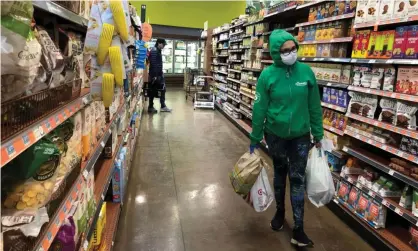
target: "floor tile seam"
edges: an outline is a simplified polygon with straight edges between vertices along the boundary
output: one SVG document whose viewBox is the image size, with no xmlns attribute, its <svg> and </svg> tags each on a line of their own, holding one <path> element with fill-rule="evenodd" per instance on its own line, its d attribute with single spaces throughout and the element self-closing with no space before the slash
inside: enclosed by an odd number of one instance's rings
<svg viewBox="0 0 418 251">
<path fill-rule="evenodd" d="M 179 198 L 178 194 L 176 181 L 174 171 L 172 157 L 172 155 L 168 133 L 166 133 L 167 140 L 170 154 L 169 156 L 170 158 L 170 164 L 173 177 L 175 193 L 176 197 L 177 205 L 178 210 L 179 208 Z M 186 246 L 184 237 L 184 233 L 181 218 L 179 214 L 179 222 L 181 231 L 183 246 L 183 250 L 186 251 Z"/>
</svg>

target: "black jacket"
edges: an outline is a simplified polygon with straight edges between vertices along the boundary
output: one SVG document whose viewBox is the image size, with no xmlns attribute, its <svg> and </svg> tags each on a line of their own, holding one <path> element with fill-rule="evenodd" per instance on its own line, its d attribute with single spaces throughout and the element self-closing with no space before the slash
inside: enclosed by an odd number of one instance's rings
<svg viewBox="0 0 418 251">
<path fill-rule="evenodd" d="M 155 77 L 162 77 L 163 75 L 163 66 L 161 50 L 155 47 L 153 47 L 150 52 L 149 57 L 148 59 L 150 64 L 149 71 L 149 75 L 151 79 Z"/>
</svg>

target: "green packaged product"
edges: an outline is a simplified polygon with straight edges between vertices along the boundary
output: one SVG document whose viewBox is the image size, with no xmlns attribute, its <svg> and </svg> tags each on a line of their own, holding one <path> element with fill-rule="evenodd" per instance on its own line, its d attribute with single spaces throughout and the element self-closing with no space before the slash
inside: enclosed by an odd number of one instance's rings
<svg viewBox="0 0 418 251">
<path fill-rule="evenodd" d="M 74 121 L 73 123 L 74 118 L 70 118 L 65 121 L 54 130 L 57 134 L 60 137 L 66 141 L 68 141 L 72 137 L 74 130 Z"/>
</svg>

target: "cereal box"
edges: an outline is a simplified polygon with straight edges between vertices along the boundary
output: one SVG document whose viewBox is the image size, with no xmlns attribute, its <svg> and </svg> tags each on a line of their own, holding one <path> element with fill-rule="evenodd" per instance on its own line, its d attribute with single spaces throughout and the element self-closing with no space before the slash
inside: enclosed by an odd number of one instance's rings
<svg viewBox="0 0 418 251">
<path fill-rule="evenodd" d="M 368 46 L 367 54 L 367 58 L 377 58 L 378 56 L 378 49 L 376 48 L 378 43 L 378 38 L 380 34 L 380 32 L 371 32 L 369 41 Z"/>
<path fill-rule="evenodd" d="M 330 103 L 334 105 L 338 105 L 337 101 L 337 97 L 338 93 L 337 89 L 331 88 L 330 91 Z"/>
<path fill-rule="evenodd" d="M 397 78 L 396 82 L 395 91 L 399 93 L 409 94 L 410 92 L 410 85 L 409 78 L 412 74 L 412 72 L 411 68 L 405 67 L 399 67 L 398 69 Z"/>
<path fill-rule="evenodd" d="M 378 57 L 381 58 L 385 59 L 387 58 L 391 58 L 393 54 L 393 47 L 395 35 L 395 31 L 393 30 L 389 30 L 391 31 L 383 31 L 382 34 L 382 38 L 377 42 L 381 43 L 379 45 Z"/>
<path fill-rule="evenodd" d="M 395 0 L 393 16 L 393 18 L 403 18 L 408 17 L 408 11 L 409 1 L 407 0 Z"/>
<path fill-rule="evenodd" d="M 418 58 L 418 25 L 408 26 L 407 39 L 407 41 L 405 53 L 405 58 L 414 59 Z"/>
<path fill-rule="evenodd" d="M 418 95 L 418 68 L 411 68 L 412 73 L 411 74 L 411 78 L 409 79 L 410 83 L 410 94 L 414 95 Z"/>
<path fill-rule="evenodd" d="M 365 20 L 367 13 L 367 5 L 368 1 L 366 0 L 361 0 L 357 1 L 356 15 L 355 18 L 355 24 L 357 24 L 365 22 Z"/>
<path fill-rule="evenodd" d="M 360 51 L 358 55 L 359 58 L 366 58 L 367 54 L 368 45 L 370 37 L 370 30 L 364 30 L 363 32 L 362 30 L 362 35 L 360 45 Z"/>
<path fill-rule="evenodd" d="M 350 84 L 351 74 L 351 69 L 352 69 L 351 65 L 343 65 L 342 68 L 341 81 L 341 83 L 346 84 Z"/>
<path fill-rule="evenodd" d="M 383 21 L 392 19 L 393 11 L 394 13 L 394 8 L 395 0 L 381 0 L 380 6 L 379 9 L 378 19 L 379 21 Z"/>
<path fill-rule="evenodd" d="M 323 90 L 323 102 L 328 103 L 330 103 L 330 88 L 328 87 L 324 87 Z"/>
<path fill-rule="evenodd" d="M 357 1 L 355 0 L 345 0 L 345 7 L 344 14 L 351 13 L 356 11 Z"/>
<path fill-rule="evenodd" d="M 357 58 L 359 53 L 359 48 L 361 40 L 362 34 L 362 32 L 360 31 L 356 31 L 356 33 L 354 35 L 354 39 L 352 53 L 351 57 L 353 58 Z"/>
<path fill-rule="evenodd" d="M 407 1 L 408 7 L 408 17 L 412 17 L 418 15 L 418 2 L 416 1 Z"/>
<path fill-rule="evenodd" d="M 348 92 L 344 90 L 338 90 L 338 101 L 337 105 L 344 108 L 347 108 L 348 104 L 348 98 L 349 100 Z"/>
<path fill-rule="evenodd" d="M 395 31 L 395 37 L 393 49 L 393 53 L 392 58 L 404 58 L 405 56 L 406 46 L 408 41 L 407 37 L 408 31 L 408 27 L 406 26 L 399 26 L 401 27 L 397 27 Z"/>
<path fill-rule="evenodd" d="M 379 13 L 378 11 L 380 7 L 380 0 L 369 0 L 367 3 L 367 11 L 364 19 L 365 19 L 364 21 L 368 23 L 373 23 L 377 21 L 378 13 Z"/>
</svg>

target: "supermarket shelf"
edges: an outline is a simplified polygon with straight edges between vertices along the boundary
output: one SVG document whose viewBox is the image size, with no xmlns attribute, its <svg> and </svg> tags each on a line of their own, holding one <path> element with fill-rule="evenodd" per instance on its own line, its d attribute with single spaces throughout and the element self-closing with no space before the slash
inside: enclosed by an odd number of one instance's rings
<svg viewBox="0 0 418 251">
<path fill-rule="evenodd" d="M 227 88 L 228 92 L 231 92 L 235 94 L 235 95 L 239 95 L 239 92 L 236 91 L 230 88 Z"/>
<path fill-rule="evenodd" d="M 375 89 L 360 87 L 350 85 L 349 87 L 348 85 L 348 90 L 350 90 L 360 92 L 370 94 L 387 97 L 397 99 L 409 101 L 414 102 L 418 102 L 418 96 L 399 93 L 394 92 L 386 91 Z"/>
<path fill-rule="evenodd" d="M 242 105 L 252 110 L 252 106 L 249 104 L 241 100 L 240 105 Z"/>
<path fill-rule="evenodd" d="M 358 59 L 354 58 L 349 62 L 354 63 L 358 63 L 365 64 L 363 63 L 374 64 L 394 64 L 413 65 L 418 65 L 418 59 Z"/>
<path fill-rule="evenodd" d="M 229 69 L 227 70 L 231 72 L 241 73 L 241 70 Z"/>
<path fill-rule="evenodd" d="M 344 37 L 340 38 L 336 38 L 327 40 L 313 41 L 305 41 L 298 43 L 303 45 L 306 44 L 317 44 L 332 43 L 336 43 L 351 42 L 353 38 L 354 37 Z"/>
<path fill-rule="evenodd" d="M 63 18 L 69 21 L 79 25 L 85 28 L 87 28 L 88 22 L 88 20 L 81 16 L 51 1 L 41 0 L 33 0 L 32 3 L 34 7 L 42 10 L 55 15 Z"/>
<path fill-rule="evenodd" d="M 351 147 L 345 147 L 344 146 L 343 151 L 350 155 L 355 157 L 368 164 L 376 168 L 385 173 L 390 175 L 403 182 L 406 184 L 410 185 L 415 188 L 418 189 L 418 181 L 415 180 L 392 169 L 388 166 L 390 162 L 386 159 L 371 153 L 369 153 L 363 149 L 350 146 Z"/>
<path fill-rule="evenodd" d="M 227 92 L 227 88 L 221 87 L 221 85 L 215 85 L 218 89 L 224 92 Z"/>
<path fill-rule="evenodd" d="M 346 128 L 345 133 L 346 134 L 366 143 L 367 143 L 383 150 L 410 161 L 416 164 L 418 164 L 418 157 L 408 153 L 396 148 L 390 146 L 386 144 L 383 144 L 359 134 L 353 131 L 347 129 Z"/>
<path fill-rule="evenodd" d="M 336 197 L 333 201 L 343 210 L 354 219 L 359 223 L 366 229 L 389 247 L 394 250 L 413 251 L 413 249 L 408 243 L 407 236 L 409 236 L 408 231 L 398 227 L 395 227 L 383 229 L 375 229 L 368 224 L 366 220 L 361 218 L 356 215 L 356 213 L 349 209 L 349 208 L 344 202 L 339 200 Z"/>
<path fill-rule="evenodd" d="M 384 197 L 361 184 L 357 182 L 357 177 L 355 176 L 349 175 L 345 175 L 344 174 L 343 179 L 347 181 L 361 190 L 373 198 L 378 202 L 382 204 L 402 217 L 407 220 L 414 225 L 416 225 L 418 221 L 416 217 L 408 210 L 402 207 L 392 199 L 390 198 L 384 198 Z"/>
<path fill-rule="evenodd" d="M 211 63 L 216 66 L 220 65 L 225 66 L 229 66 L 229 64 L 225 63 Z"/>
<path fill-rule="evenodd" d="M 243 49 L 229 49 L 229 52 L 243 52 Z"/>
<path fill-rule="evenodd" d="M 230 29 L 225 29 L 227 30 L 223 30 L 219 32 L 211 34 L 214 35 L 219 35 L 220 34 L 229 32 Z"/>
<path fill-rule="evenodd" d="M 223 71 L 214 71 L 217 73 L 221 74 L 228 75 L 228 73 Z"/>
<path fill-rule="evenodd" d="M 217 43 L 222 42 L 230 41 L 229 40 L 229 38 L 225 38 L 227 39 L 218 40 Z"/>
<path fill-rule="evenodd" d="M 228 81 L 231 81 L 239 84 L 242 83 L 238 80 L 231 78 L 227 78 Z"/>
<path fill-rule="evenodd" d="M 251 35 L 245 35 L 241 38 L 245 39 L 243 38 L 249 38 L 253 36 Z"/>
<path fill-rule="evenodd" d="M 236 99 L 230 95 L 228 94 L 227 93 L 228 98 L 229 98 L 238 103 L 240 103 L 240 100 Z"/>
<path fill-rule="evenodd" d="M 216 48 L 216 50 L 228 50 L 228 48 Z"/>
<path fill-rule="evenodd" d="M 260 72 L 263 70 L 261 69 L 249 68 L 245 68 L 245 67 L 241 70 L 250 71 L 256 72 Z"/>
<path fill-rule="evenodd" d="M 231 39 L 230 43 L 242 42 L 243 40 L 243 38 L 238 39 L 232 40 Z"/>
<path fill-rule="evenodd" d="M 48 225 L 39 237 L 34 250 L 38 250 L 42 248 L 44 250 L 48 250 L 58 231 L 60 227 L 66 218 L 68 218 L 72 206 L 76 201 L 81 190 L 83 184 L 88 174 L 87 170 L 91 170 L 96 163 L 97 159 L 102 151 L 106 141 L 109 137 L 110 133 L 109 129 L 112 124 L 119 119 L 121 113 L 124 109 L 125 105 L 123 102 L 120 106 L 117 114 L 108 125 L 107 129 L 101 140 L 97 144 L 89 160 L 83 163 L 82 164 L 82 170 L 84 170 L 77 178 L 66 196 L 54 215 L 51 218 Z"/>
<path fill-rule="evenodd" d="M 296 24 L 295 27 L 301 27 L 305 26 L 318 24 L 321 23 L 330 22 L 334 21 L 339 20 L 350 18 L 352 18 L 355 16 L 355 12 L 346 14 L 343 15 L 335 16 L 318 20 L 307 22 Z"/>
<path fill-rule="evenodd" d="M 243 22 L 236 24 L 230 27 L 230 29 L 241 26 L 245 23 Z"/>
<path fill-rule="evenodd" d="M 251 120 L 252 120 L 252 114 L 250 114 L 246 111 L 241 109 L 239 109 L 239 112 L 246 117 Z"/>
<path fill-rule="evenodd" d="M 348 108 L 345 108 L 338 106 L 330 104 L 323 102 L 321 102 L 321 105 L 324 107 L 335 110 L 340 112 L 344 112 L 345 113 L 347 109 Z"/>
<path fill-rule="evenodd" d="M 230 37 L 236 35 L 240 34 L 244 32 L 243 30 L 233 33 L 230 33 Z"/>
<path fill-rule="evenodd" d="M 229 62 L 240 63 L 244 60 L 240 59 L 241 60 L 234 59 L 229 59 Z"/>
<path fill-rule="evenodd" d="M 342 136 L 344 135 L 344 131 L 338 129 L 328 125 L 324 124 L 323 125 L 324 129 L 328 130 L 329 131 Z"/>
<path fill-rule="evenodd" d="M 298 58 L 299 61 L 314 62 L 320 61 L 321 62 L 328 62 L 345 63 L 349 63 L 351 62 L 351 58 L 331 58 L 313 57 L 302 57 Z"/>
<path fill-rule="evenodd" d="M 243 84 L 255 86 L 257 83 L 251 83 L 243 81 L 241 81 L 241 84 Z"/>
<path fill-rule="evenodd" d="M 338 150 L 332 150 L 331 153 L 337 157 L 341 159 L 342 158 L 346 157 L 347 155 L 346 153 Z"/>
<path fill-rule="evenodd" d="M 61 107 L 56 111 L 47 115 L 39 122 L 31 125 L 20 132 L 16 134 L 10 138 L 2 142 L 1 147 L 1 167 L 5 166 L 8 163 L 39 140 L 44 136 L 56 128 L 66 120 L 84 107 L 84 105 L 88 103 L 90 98 L 90 94 L 84 92 L 89 90 L 89 89 L 81 91 L 85 93 L 84 95 L 65 105 Z"/>
<path fill-rule="evenodd" d="M 105 230 L 103 234 L 103 243 L 106 247 L 102 251 L 111 251 L 113 248 L 114 242 L 116 235 L 119 220 L 121 211 L 121 205 L 118 203 L 107 202 L 106 205 L 106 223 Z"/>
<path fill-rule="evenodd" d="M 255 98 L 255 96 L 250 94 L 248 94 L 244 92 L 240 91 L 240 95 L 241 94 L 250 98 L 254 100 Z"/>
<path fill-rule="evenodd" d="M 261 60 L 261 63 L 272 64 L 275 62 L 272 60 Z"/>
<path fill-rule="evenodd" d="M 297 6 L 295 5 L 288 7 L 281 11 L 276 11 L 265 15 L 264 18 L 264 19 L 274 16 L 281 14 L 288 11 L 296 9 Z"/>
<path fill-rule="evenodd" d="M 214 80 L 218 81 L 222 83 L 225 83 L 226 85 L 227 81 L 226 80 L 220 79 L 216 79 Z"/>
<path fill-rule="evenodd" d="M 388 20 L 384 20 L 380 21 L 370 22 L 358 24 L 354 24 L 353 28 L 357 29 L 360 28 L 373 27 L 385 25 L 396 24 L 414 21 L 417 21 L 418 19 L 418 15 L 413 15 L 415 16 L 409 16 L 404 18 L 400 18 Z"/>
<path fill-rule="evenodd" d="M 410 137 L 416 139 L 418 139 L 418 131 L 409 130 L 407 129 L 398 127 L 391 124 L 372 119 L 366 117 L 351 113 L 347 113 L 346 116 L 353 119 L 372 125 L 381 128 Z"/>
<path fill-rule="evenodd" d="M 256 24 L 261 23 L 265 20 L 261 19 L 256 21 L 255 21 L 247 23 L 246 23 L 243 25 L 244 27 Z"/>
<path fill-rule="evenodd" d="M 305 4 L 299 5 L 295 8 L 297 9 L 300 9 L 308 7 L 322 2 L 325 2 L 325 0 L 311 0 L 313 1 L 309 1 Z"/>
<path fill-rule="evenodd" d="M 229 57 L 229 55 L 225 54 L 227 55 L 216 55 L 216 57 Z"/>
<path fill-rule="evenodd" d="M 317 80 L 317 84 L 322 86 L 326 86 L 338 88 L 346 88 L 350 85 L 347 84 L 344 84 L 340 83 L 327 81 L 323 80 Z"/>
</svg>

